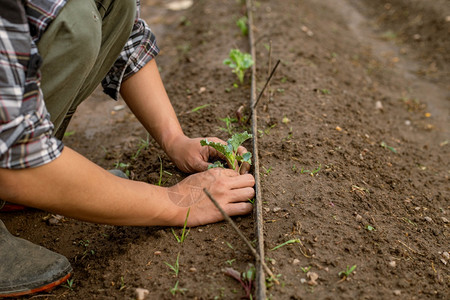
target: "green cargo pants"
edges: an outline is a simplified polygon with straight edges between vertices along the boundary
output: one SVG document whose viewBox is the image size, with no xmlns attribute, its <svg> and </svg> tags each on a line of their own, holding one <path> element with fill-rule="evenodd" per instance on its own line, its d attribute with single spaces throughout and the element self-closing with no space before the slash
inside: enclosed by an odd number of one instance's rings
<svg viewBox="0 0 450 300">
<path fill-rule="evenodd" d="M 130 0 L 70 0 L 56 18 L 49 26 L 37 44 L 39 52 L 43 59 L 41 88 L 43 92 L 45 104 L 51 116 L 51 120 L 55 126 L 55 136 L 61 140 L 71 118 L 79 104 L 91 94 L 108 72 L 119 55 L 130 35 L 136 15 L 136 0 Z"/>
</svg>

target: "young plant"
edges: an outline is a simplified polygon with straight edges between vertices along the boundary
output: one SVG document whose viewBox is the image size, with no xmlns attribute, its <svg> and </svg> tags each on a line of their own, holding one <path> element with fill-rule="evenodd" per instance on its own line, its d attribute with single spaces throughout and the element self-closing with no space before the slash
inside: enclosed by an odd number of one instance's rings
<svg viewBox="0 0 450 300">
<path fill-rule="evenodd" d="M 244 77 L 246 70 L 250 68 L 254 63 L 254 62 L 251 55 L 247 53 L 243 53 L 238 49 L 232 49 L 229 54 L 229 58 L 225 59 L 222 63 L 229 66 L 234 69 L 233 70 L 232 72 L 236 74 L 241 84 L 243 84 L 244 80 Z"/>
<path fill-rule="evenodd" d="M 238 26 L 241 31 L 242 35 L 246 36 L 247 34 L 248 36 L 248 28 L 247 24 L 248 18 L 245 16 L 243 16 L 236 21 L 236 25 Z"/>
<path fill-rule="evenodd" d="M 163 170 L 163 165 L 162 160 L 160 156 L 158 156 L 160 162 L 159 179 L 157 184 L 155 185 L 161 186 L 165 184 L 173 174 L 167 171 Z M 164 173 L 170 176 L 165 180 L 167 181 L 162 182 L 163 174 Z"/>
<path fill-rule="evenodd" d="M 73 279 L 68 279 L 66 280 L 66 284 L 63 284 L 62 286 L 72 291 L 73 291 L 73 289 L 74 279 L 72 278 Z"/>
<path fill-rule="evenodd" d="M 174 286 L 174 287 L 170 289 L 170 293 L 174 296 L 178 293 L 184 294 L 187 290 L 186 288 L 179 288 L 178 286 L 179 282 L 177 279 L 177 281 Z"/>
<path fill-rule="evenodd" d="M 246 132 L 234 134 L 231 138 L 227 140 L 227 145 L 221 144 L 222 143 L 211 142 L 206 139 L 200 141 L 202 146 L 209 146 L 215 149 L 220 153 L 224 155 L 226 159 L 229 166 L 234 170 L 236 170 L 236 165 L 240 163 L 238 171 L 239 172 L 241 167 L 244 162 L 251 164 L 251 159 L 252 155 L 251 152 L 245 152 L 242 156 L 237 153 L 238 148 L 242 143 L 251 138 L 252 138 L 252 134 L 250 134 Z M 217 162 L 210 166 L 210 168 L 221 166 L 221 162 L 217 163 Z"/>
<path fill-rule="evenodd" d="M 252 294 L 252 289 L 253 285 L 256 275 L 256 270 L 254 266 L 252 265 L 251 264 L 248 270 L 241 273 L 237 271 L 232 268 L 226 268 L 223 270 L 224 274 L 229 276 L 233 278 L 239 282 L 243 288 L 245 292 L 245 299 L 253 299 Z"/>
<path fill-rule="evenodd" d="M 178 242 L 179 243 L 183 243 L 188 234 L 189 234 L 190 230 L 190 228 L 186 233 L 186 227 L 190 211 L 190 207 L 187 212 L 187 213 L 184 224 L 182 231 L 182 233 L 180 237 L 176 234 L 173 228 L 172 227 L 172 232 Z"/>
<path fill-rule="evenodd" d="M 233 134 L 233 127 L 235 127 L 231 124 L 238 122 L 237 118 L 232 118 L 228 117 L 224 118 L 221 118 L 220 120 L 226 123 L 226 128 L 222 127 L 219 127 L 220 130 L 228 133 L 229 136 L 232 136 Z"/>
<path fill-rule="evenodd" d="M 279 248 L 289 244 L 296 243 L 301 243 L 299 239 L 293 239 L 289 240 L 279 245 L 278 245 L 271 249 L 269 250 L 273 251 Z"/>
<path fill-rule="evenodd" d="M 339 277 L 342 277 L 344 280 L 356 269 L 357 265 L 353 265 L 352 267 L 349 267 L 348 264 L 346 270 L 342 271 L 338 273 Z"/>
<path fill-rule="evenodd" d="M 178 277 L 179 269 L 179 259 L 180 253 L 178 253 L 176 261 L 174 265 L 169 264 L 168 262 L 164 262 L 175 274 L 176 277 Z"/>
<path fill-rule="evenodd" d="M 142 150 L 147 149 L 149 148 L 150 144 L 149 134 L 147 133 L 146 139 L 140 139 L 140 144 L 139 142 L 138 148 L 136 152 L 131 158 L 131 159 L 135 160 L 140 154 Z"/>
</svg>

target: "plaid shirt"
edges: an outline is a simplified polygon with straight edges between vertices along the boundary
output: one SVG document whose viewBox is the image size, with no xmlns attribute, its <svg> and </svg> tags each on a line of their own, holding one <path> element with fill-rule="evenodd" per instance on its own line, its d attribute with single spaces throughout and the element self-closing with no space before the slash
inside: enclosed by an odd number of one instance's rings
<svg viewBox="0 0 450 300">
<path fill-rule="evenodd" d="M 40 87 L 40 74 L 39 69 L 41 61 L 36 45 L 48 26 L 56 17 L 68 0 L 27 0 L 25 7 L 20 0 L 0 0 L 0 56 L 0 168 L 9 168 L 16 169 L 40 166 L 53 160 L 59 156 L 63 148 L 62 142 L 51 136 L 54 128 L 47 112 Z M 140 0 L 137 0 L 137 8 L 136 20 L 131 35 L 122 52 L 102 83 L 105 93 L 117 100 L 121 82 L 139 70 L 159 52 L 154 36 L 147 24 L 139 17 Z"/>
</svg>

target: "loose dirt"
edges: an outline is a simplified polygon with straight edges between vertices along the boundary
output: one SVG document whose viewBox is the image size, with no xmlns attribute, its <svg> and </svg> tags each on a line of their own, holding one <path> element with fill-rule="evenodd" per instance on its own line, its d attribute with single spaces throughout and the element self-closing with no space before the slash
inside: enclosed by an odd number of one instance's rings
<svg viewBox="0 0 450 300">
<path fill-rule="evenodd" d="M 258 108 L 258 142 L 263 202 L 266 261 L 275 274 L 279 274 L 280 285 L 268 284 L 267 295 L 272 299 L 445 299 L 450 294 L 449 247 L 450 192 L 449 186 L 450 6 L 447 1 L 404 0 L 380 1 L 284 0 L 263 0 L 254 3 L 258 89 L 262 88 L 267 77 L 270 43 L 272 48 L 272 63 L 281 58 L 281 64 Z M 240 299 L 244 294 L 239 284 L 221 272 L 227 266 L 243 272 L 255 260 L 229 225 L 223 222 L 191 229 L 184 244 L 177 243 L 171 228 L 140 228 L 90 224 L 66 218 L 56 225 L 49 225 L 46 212 L 30 210 L 20 213 L 2 213 L 0 217 L 12 233 L 67 256 L 74 267 L 73 288 L 59 287 L 43 299 L 133 299 L 137 287 L 150 289 L 149 299 L 172 299 L 171 290 L 178 281 L 179 299 Z M 157 60 L 168 92 L 186 134 L 190 136 L 217 136 L 227 140 L 225 117 L 234 118 L 238 107 L 249 102 L 250 78 L 248 73 L 244 85 L 235 88 L 236 77 L 222 62 L 232 47 L 249 52 L 248 42 L 234 22 L 246 11 L 237 1 L 195 1 L 189 10 L 171 11 L 164 8 L 165 1 L 142 0 L 144 16 L 157 34 L 161 53 Z M 145 148 L 146 134 L 120 99 L 117 103 L 108 99 L 98 90 L 79 109 L 63 142 L 108 170 L 117 166 L 128 171 L 133 179 L 170 186 L 185 178 L 151 138 Z M 253 215 L 234 219 L 250 240 L 255 240 Z M 179 271 L 177 278 L 166 263 L 174 265 L 179 254 Z M 356 269 L 344 279 L 337 274 L 353 265 Z M 235 132 L 249 129 L 232 122 L 230 130 Z M 298 241 L 271 251 L 274 247 L 290 240 Z M 309 283 L 312 271 L 319 277 Z M 208 104 L 195 113 L 192 109 Z M 182 229 L 173 228 L 179 236 Z"/>
</svg>

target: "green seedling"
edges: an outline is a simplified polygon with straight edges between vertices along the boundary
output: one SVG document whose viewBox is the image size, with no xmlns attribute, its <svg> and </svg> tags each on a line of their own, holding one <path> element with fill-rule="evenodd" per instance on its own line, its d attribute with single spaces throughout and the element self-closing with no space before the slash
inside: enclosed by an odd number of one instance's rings
<svg viewBox="0 0 450 300">
<path fill-rule="evenodd" d="M 158 156 L 160 163 L 159 177 L 157 185 L 160 186 L 164 185 L 169 179 L 173 174 L 167 171 L 163 170 L 163 165 L 162 160 L 160 156 Z M 163 175 L 164 173 L 170 176 L 164 182 L 162 181 Z"/>
<path fill-rule="evenodd" d="M 397 153 L 397 151 L 394 147 L 388 146 L 383 140 L 380 144 L 380 146 L 391 151 L 395 153 Z"/>
<path fill-rule="evenodd" d="M 229 276 L 233 278 L 239 282 L 243 288 L 245 292 L 245 299 L 253 299 L 252 293 L 252 289 L 254 281 L 256 277 L 256 270 L 254 266 L 250 265 L 248 269 L 245 271 L 241 273 L 237 271 L 232 268 L 225 268 L 223 272 L 224 272 L 224 274 Z"/>
<path fill-rule="evenodd" d="M 272 170 L 272 167 L 269 167 L 269 169 L 266 169 L 263 165 L 262 169 L 263 168 L 266 175 L 269 175 Z"/>
<path fill-rule="evenodd" d="M 124 280 L 124 276 L 121 276 L 120 279 L 120 284 L 119 291 L 121 291 L 126 288 L 126 286 Z"/>
<path fill-rule="evenodd" d="M 179 259 L 180 253 L 178 253 L 176 261 L 174 265 L 169 264 L 168 262 L 164 262 L 175 274 L 176 277 L 178 277 L 179 269 Z"/>
<path fill-rule="evenodd" d="M 64 137 L 68 137 L 73 135 L 77 132 L 75 131 L 68 131 L 64 133 Z"/>
<path fill-rule="evenodd" d="M 248 36 L 248 29 L 247 22 L 248 20 L 246 16 L 243 16 L 236 21 L 236 25 L 238 26 L 241 31 L 242 35 L 246 36 L 247 34 Z"/>
<path fill-rule="evenodd" d="M 128 163 L 123 163 L 118 161 L 118 162 L 115 163 L 114 168 L 118 169 L 122 169 L 127 176 L 130 177 L 130 170 L 128 169 L 130 166 L 130 164 Z"/>
<path fill-rule="evenodd" d="M 349 267 L 348 264 L 346 270 L 342 271 L 338 273 L 339 277 L 343 278 L 344 279 L 345 279 L 356 269 L 357 265 L 353 265 L 352 267 Z"/>
<path fill-rule="evenodd" d="M 173 228 L 172 227 L 172 232 L 178 242 L 179 243 L 183 243 L 188 234 L 189 234 L 190 230 L 190 228 L 186 233 L 186 227 L 190 211 L 190 207 L 187 212 L 187 213 L 184 224 L 182 231 L 182 233 L 180 237 L 176 234 Z"/>
<path fill-rule="evenodd" d="M 302 268 L 304 267 L 300 267 L 303 272 L 305 273 L 309 272 L 309 271 L 311 268 L 311 266 L 306 267 Z"/>
<path fill-rule="evenodd" d="M 232 266 L 233 262 L 237 261 L 235 260 L 237 259 L 230 259 L 232 260 L 227 260 L 226 263 L 227 264 L 231 266 Z"/>
<path fill-rule="evenodd" d="M 255 198 L 251 198 L 253 199 L 248 199 L 248 201 L 252 204 L 256 203 L 255 202 Z"/>
<path fill-rule="evenodd" d="M 233 250 L 234 250 L 234 248 L 229 242 L 225 242 L 228 247 Z"/>
<path fill-rule="evenodd" d="M 191 113 L 193 113 L 205 108 L 211 105 L 212 104 L 206 104 L 199 106 L 194 108 L 194 109 L 191 110 Z"/>
<path fill-rule="evenodd" d="M 134 160 L 140 155 L 141 151 L 145 149 L 146 150 L 149 148 L 150 144 L 150 137 L 148 133 L 147 134 L 146 139 L 140 139 L 139 146 L 138 144 L 138 149 L 134 155 L 131 158 Z"/>
<path fill-rule="evenodd" d="M 221 118 L 220 120 L 226 123 L 226 128 L 220 127 L 218 128 L 222 131 L 227 132 L 229 136 L 232 136 L 234 134 L 233 129 L 233 123 L 237 123 L 238 122 L 237 118 L 233 118 L 227 117 L 225 118 Z"/>
<path fill-rule="evenodd" d="M 175 283 L 174 287 L 170 289 L 170 293 L 174 296 L 178 293 L 184 294 L 188 289 L 184 288 L 179 288 L 178 286 L 179 282 L 178 279 L 176 283 Z"/>
<path fill-rule="evenodd" d="M 271 249 L 269 250 L 273 251 L 279 248 L 289 244 L 296 243 L 300 243 L 302 242 L 298 239 L 292 239 L 290 240 L 289 240 L 279 245 L 278 245 Z"/>
<path fill-rule="evenodd" d="M 251 164 L 251 159 L 252 155 L 251 152 L 245 152 L 242 156 L 237 153 L 238 148 L 242 143 L 251 138 L 252 138 L 252 134 L 246 132 L 234 134 L 231 138 L 227 140 L 227 145 L 221 144 L 222 143 L 211 142 L 206 139 L 200 141 L 201 146 L 209 146 L 215 149 L 219 152 L 224 155 L 226 159 L 229 166 L 234 170 L 236 170 L 236 166 L 240 163 L 237 171 L 240 172 L 241 167 L 244 162 Z M 214 164 L 209 167 L 215 167 L 218 165 Z"/>
<path fill-rule="evenodd" d="M 322 94 L 326 95 L 330 94 L 330 91 L 327 89 L 322 89 L 320 90 Z"/>
<path fill-rule="evenodd" d="M 376 230 L 373 226 L 369 225 L 367 225 L 366 228 L 368 231 L 376 231 Z"/>
<path fill-rule="evenodd" d="M 229 58 L 225 59 L 223 62 L 223 64 L 227 65 L 232 68 L 234 68 L 232 72 L 236 74 L 241 84 L 245 83 L 244 82 L 244 77 L 246 70 L 250 68 L 254 63 L 254 62 L 251 55 L 247 53 L 243 53 L 238 49 L 232 49 L 229 54 Z"/>
<path fill-rule="evenodd" d="M 62 285 L 62 286 L 72 291 L 73 291 L 74 278 L 70 279 L 67 279 L 66 282 L 67 283 Z"/>
</svg>

